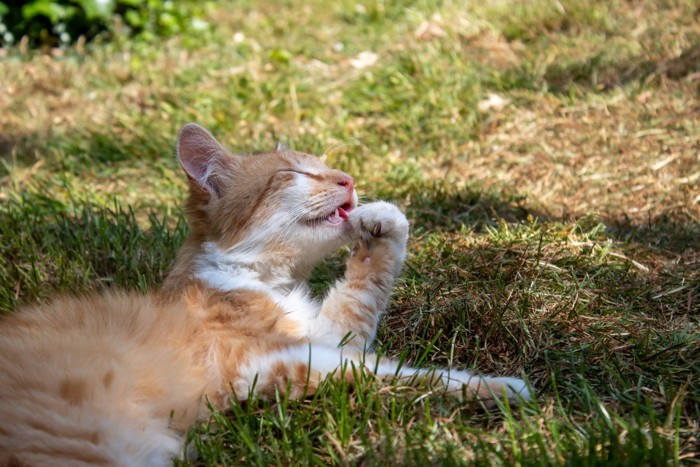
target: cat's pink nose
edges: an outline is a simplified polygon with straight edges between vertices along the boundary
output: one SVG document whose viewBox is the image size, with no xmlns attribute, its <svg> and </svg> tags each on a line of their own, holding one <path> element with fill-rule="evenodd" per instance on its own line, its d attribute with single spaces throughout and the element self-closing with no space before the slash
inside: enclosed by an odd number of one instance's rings
<svg viewBox="0 0 700 467">
<path fill-rule="evenodd" d="M 346 174 L 341 174 L 338 179 L 337 184 L 339 185 L 347 188 L 349 192 L 352 192 L 354 188 L 354 179 L 350 176 Z"/>
</svg>

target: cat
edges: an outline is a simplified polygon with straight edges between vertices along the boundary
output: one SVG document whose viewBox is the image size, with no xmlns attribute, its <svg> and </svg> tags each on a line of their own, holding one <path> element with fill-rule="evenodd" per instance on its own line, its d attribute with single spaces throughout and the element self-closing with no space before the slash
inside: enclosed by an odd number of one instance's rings
<svg viewBox="0 0 700 467">
<path fill-rule="evenodd" d="M 359 205 L 353 177 L 327 167 L 316 157 L 282 148 L 272 152 L 246 157 L 231 155 L 206 129 L 190 122 L 178 132 L 177 156 L 190 184 L 185 209 L 190 232 L 160 290 L 146 295 L 111 291 L 96 295 L 59 299 L 25 308 L 0 319 L 0 465 L 27 466 L 106 465 L 141 466 L 169 465 L 183 452 L 183 435 L 189 426 L 208 415 L 207 401 L 224 410 L 233 396 L 244 401 L 252 391 L 267 399 L 287 390 L 293 399 L 312 394 L 325 377 L 352 379 L 358 371 L 375 374 L 382 380 L 400 379 L 467 399 L 493 404 L 495 398 L 530 399 L 530 390 L 520 378 L 475 376 L 462 370 L 412 368 L 368 351 L 406 255 L 409 223 L 397 206 L 383 201 Z M 315 265 L 346 244 L 352 246 L 344 277 L 336 282 L 322 302 L 311 298 L 304 282 Z"/>
</svg>

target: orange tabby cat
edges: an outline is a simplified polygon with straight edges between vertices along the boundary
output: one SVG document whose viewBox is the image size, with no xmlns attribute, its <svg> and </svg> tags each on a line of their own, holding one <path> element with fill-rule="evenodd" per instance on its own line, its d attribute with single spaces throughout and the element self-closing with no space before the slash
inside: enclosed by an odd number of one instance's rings
<svg viewBox="0 0 700 467">
<path fill-rule="evenodd" d="M 375 338 L 377 322 L 388 301 L 394 280 L 404 262 L 409 223 L 393 204 L 379 202 L 358 206 L 352 177 L 326 167 L 315 157 L 285 149 L 245 158 L 231 155 L 202 127 L 190 123 L 180 130 L 177 154 L 191 184 L 186 209 L 191 232 L 160 292 L 144 295 L 113 292 L 87 297 L 65 298 L 21 310 L 0 320 L 0 465 L 40 466 L 91 465 L 169 465 L 182 451 L 182 435 L 194 421 L 207 415 L 206 397 L 218 408 L 226 408 L 232 387 L 239 401 L 253 391 L 266 398 L 289 389 L 291 398 L 311 393 L 326 376 L 353 380 L 352 365 L 387 380 L 398 376 L 433 386 L 469 399 L 530 398 L 526 385 L 520 379 L 471 376 L 467 371 L 414 369 L 363 351 Z M 312 268 L 339 247 L 352 242 L 354 246 L 344 278 L 336 283 L 322 303 L 311 299 L 304 282 Z M 353 337 L 343 346 L 338 345 L 349 332 Z"/>
</svg>

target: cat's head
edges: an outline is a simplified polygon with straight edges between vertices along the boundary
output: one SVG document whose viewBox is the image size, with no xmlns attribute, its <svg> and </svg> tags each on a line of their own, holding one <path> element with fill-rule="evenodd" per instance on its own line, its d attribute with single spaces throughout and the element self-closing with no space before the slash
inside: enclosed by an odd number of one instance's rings
<svg viewBox="0 0 700 467">
<path fill-rule="evenodd" d="M 357 206 L 357 199 L 353 178 L 343 172 L 326 167 L 317 157 L 283 148 L 267 153 L 248 156 L 233 155 L 223 148 L 209 132 L 200 126 L 190 123 L 181 128 L 178 139 L 178 159 L 189 179 L 190 193 L 186 209 L 193 236 L 210 245 L 215 244 L 221 251 L 263 256 L 276 255 L 301 255 L 300 259 L 314 264 L 350 240 L 352 230 L 346 214 Z"/>
</svg>

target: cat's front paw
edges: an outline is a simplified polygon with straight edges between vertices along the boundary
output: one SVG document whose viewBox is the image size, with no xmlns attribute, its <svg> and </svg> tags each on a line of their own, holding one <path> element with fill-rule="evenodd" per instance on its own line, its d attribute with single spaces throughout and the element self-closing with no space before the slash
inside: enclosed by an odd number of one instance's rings
<svg viewBox="0 0 700 467">
<path fill-rule="evenodd" d="M 363 240 L 370 242 L 373 240 L 382 238 L 394 240 L 404 244 L 407 243 L 409 224 L 405 216 L 396 205 L 387 202 L 379 201 L 360 206 L 352 211 L 349 216 L 350 221 L 356 234 Z"/>
</svg>

